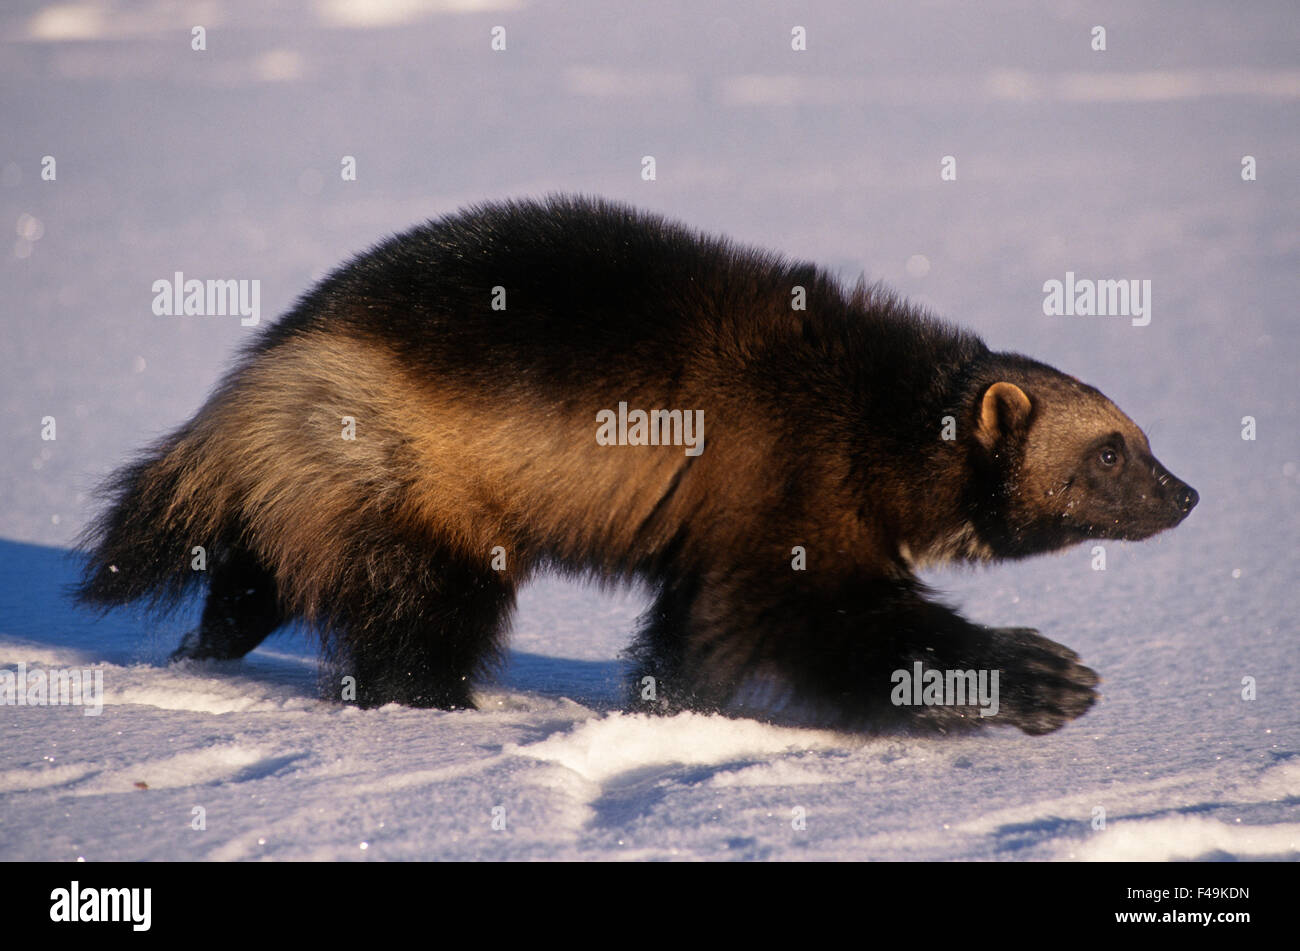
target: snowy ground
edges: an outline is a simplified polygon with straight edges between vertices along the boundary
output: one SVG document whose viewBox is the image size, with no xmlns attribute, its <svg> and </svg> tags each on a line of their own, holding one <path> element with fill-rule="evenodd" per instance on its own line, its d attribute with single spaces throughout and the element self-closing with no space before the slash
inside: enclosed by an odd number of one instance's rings
<svg viewBox="0 0 1300 951">
<path fill-rule="evenodd" d="M 90 7 L 9 3 L 0 14 L 0 223 L 16 229 L 0 248 L 0 400 L 8 449 L 0 470 L 0 669 L 93 666 L 103 671 L 105 709 L 95 718 L 76 707 L 0 707 L 0 859 L 598 858 L 1075 859 L 1300 857 L 1300 575 L 1295 562 L 1299 481 L 1300 74 L 1294 4 L 1039 5 L 814 4 L 796 14 L 726 3 L 570 4 L 371 3 L 368 23 L 333 2 L 260 3 L 241 19 L 219 7 L 161 2 Z M 151 314 L 151 283 L 174 273 L 260 279 L 267 320 L 346 253 L 464 201 L 576 189 L 636 202 L 734 237 L 886 280 L 1001 347 L 1023 350 L 1097 384 L 1146 428 L 1158 457 L 1203 497 L 1187 524 L 1150 543 L 1107 546 L 1107 570 L 1094 572 L 1087 548 L 1018 565 L 928 577 L 977 621 L 1033 626 L 1077 649 L 1103 677 L 1104 701 L 1083 719 L 1045 738 L 1004 731 L 951 739 L 858 738 L 691 716 L 652 721 L 618 712 L 619 654 L 643 601 L 548 580 L 525 592 L 507 670 L 480 691 L 480 712 L 356 711 L 317 700 L 311 646 L 289 632 L 235 665 L 171 669 L 161 664 L 193 617 L 156 621 L 123 611 L 99 620 L 71 607 L 61 589 L 76 571 L 66 548 L 93 511 L 88 490 L 132 449 L 190 415 L 247 332 L 234 318 L 175 320 Z M 1153 281 L 1152 323 L 1043 316 L 1041 285 L 1066 273 Z M 792 24 L 808 27 L 808 52 L 789 51 Z M 958 181 L 939 182 L 940 157 L 957 156 Z M 1108 51 L 1088 49 L 1093 24 L 1108 26 Z M 488 50 L 493 25 L 507 25 L 508 51 Z M 639 180 L 642 155 L 657 156 L 658 181 Z M 339 180 L 342 155 L 357 156 L 358 181 Z M 192 25 L 207 26 L 207 52 L 189 50 Z M 1241 156 L 1256 156 L 1258 181 L 1241 181 Z M 57 158 L 57 181 L 40 180 L 42 156 Z M 57 419 L 57 440 L 40 439 L 43 416 Z M 1256 418 L 1258 439 L 1241 439 L 1242 416 Z"/>
</svg>

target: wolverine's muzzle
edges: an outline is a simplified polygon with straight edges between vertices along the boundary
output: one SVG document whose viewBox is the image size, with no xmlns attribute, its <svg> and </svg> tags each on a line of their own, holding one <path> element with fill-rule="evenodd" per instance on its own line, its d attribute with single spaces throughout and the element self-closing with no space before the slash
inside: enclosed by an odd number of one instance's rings
<svg viewBox="0 0 1300 951">
<path fill-rule="evenodd" d="M 1194 488 L 1179 479 L 1162 466 L 1159 462 L 1155 462 L 1154 472 L 1162 494 L 1175 511 L 1172 521 L 1173 526 L 1180 523 L 1198 503 L 1199 495 Z"/>
</svg>

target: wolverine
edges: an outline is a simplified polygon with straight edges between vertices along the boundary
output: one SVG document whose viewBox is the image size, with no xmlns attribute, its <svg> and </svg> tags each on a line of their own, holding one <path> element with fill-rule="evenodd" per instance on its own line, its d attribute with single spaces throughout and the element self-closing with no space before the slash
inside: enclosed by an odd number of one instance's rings
<svg viewBox="0 0 1300 951">
<path fill-rule="evenodd" d="M 916 574 L 927 565 L 1026 558 L 1090 539 L 1142 539 L 1181 523 L 1199 496 L 1159 463 L 1140 428 L 1098 390 L 1029 357 L 999 351 L 862 280 L 849 287 L 821 268 L 703 234 L 650 213 L 594 198 L 556 196 L 473 206 L 386 240 L 332 272 L 254 339 L 196 416 L 109 479 L 107 506 L 81 542 L 88 554 L 77 597 L 102 608 L 139 601 L 164 609 L 206 583 L 201 623 L 183 641 L 176 658 L 238 659 L 289 620 L 303 620 L 319 637 L 327 670 L 353 677 L 357 704 L 470 709 L 474 683 L 500 660 L 518 585 L 548 570 L 610 584 L 641 581 L 654 597 L 629 652 L 632 703 L 649 712 L 696 710 L 777 719 L 793 709 L 837 730 L 952 729 L 994 722 L 1042 735 L 1081 715 L 1095 702 L 1098 677 L 1074 652 L 1031 629 L 981 626 L 937 601 Z M 997 715 L 982 718 L 970 704 L 894 705 L 894 671 L 996 671 Z M 207 552 L 205 570 L 194 570 L 194 548 Z"/>
</svg>

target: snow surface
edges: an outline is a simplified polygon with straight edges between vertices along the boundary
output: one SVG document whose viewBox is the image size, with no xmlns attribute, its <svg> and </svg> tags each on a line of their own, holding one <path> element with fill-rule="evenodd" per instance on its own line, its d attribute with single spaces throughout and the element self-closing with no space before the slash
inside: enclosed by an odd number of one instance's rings
<svg viewBox="0 0 1300 951">
<path fill-rule="evenodd" d="M 204 5 L 6 6 L 0 12 L 0 222 L 16 230 L 0 247 L 0 393 L 7 447 L 0 474 L 0 669 L 93 666 L 103 671 L 105 707 L 0 707 L 0 859 L 1143 859 L 1300 857 L 1300 578 L 1295 561 L 1300 480 L 1297 166 L 1300 144 L 1297 20 L 1293 4 L 910 5 L 841 0 L 788 11 L 672 0 L 657 4 L 371 3 L 369 17 L 342 15 L 340 4 L 284 1 L 237 15 Z M 545 580 L 524 591 L 508 666 L 479 692 L 479 712 L 359 711 L 318 700 L 312 646 L 295 631 L 278 635 L 239 664 L 164 666 L 195 610 L 160 623 L 127 610 L 99 619 L 71 607 L 62 589 L 76 572 L 67 546 L 94 510 L 89 490 L 133 449 L 191 415 L 247 331 L 236 319 L 180 320 L 152 316 L 150 284 L 173 273 L 260 279 L 266 320 L 340 259 L 386 234 L 469 201 L 552 190 L 598 192 L 833 267 L 851 279 L 862 269 L 1003 347 L 1028 352 L 1098 385 L 1145 428 L 1161 461 L 1201 491 L 1201 505 L 1178 530 L 1143 544 L 1107 544 L 1107 570 L 1092 571 L 1089 547 L 1020 564 L 926 576 L 976 621 L 1036 627 L 1075 648 L 1103 677 L 1104 700 L 1084 718 L 1045 738 L 1000 729 L 958 738 L 853 737 L 696 715 L 654 720 L 619 712 L 620 655 L 645 598 Z M 1153 280 L 1153 322 L 1042 316 L 1042 285 L 1065 274 Z M 809 51 L 789 52 L 791 23 L 808 27 Z M 1088 50 L 1092 24 L 1108 25 L 1109 51 Z M 488 30 L 508 26 L 508 52 L 488 51 Z M 192 24 L 208 26 L 208 52 L 188 49 Z M 957 156 L 958 181 L 938 182 L 939 159 Z M 340 156 L 357 156 L 358 181 L 339 181 Z M 641 155 L 657 156 L 658 181 L 639 181 Z M 40 158 L 57 157 L 57 182 L 40 181 Z M 1239 178 L 1245 154 L 1258 159 L 1258 182 Z M 1258 439 L 1241 440 L 1241 417 L 1256 417 Z M 45 415 L 57 418 L 57 440 L 40 440 Z M 1242 700 L 1242 678 L 1255 678 L 1257 699 Z"/>
</svg>

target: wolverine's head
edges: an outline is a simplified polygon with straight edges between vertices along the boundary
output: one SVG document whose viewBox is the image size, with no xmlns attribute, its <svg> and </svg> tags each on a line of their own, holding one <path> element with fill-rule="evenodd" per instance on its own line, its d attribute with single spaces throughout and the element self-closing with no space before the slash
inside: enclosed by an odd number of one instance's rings
<svg viewBox="0 0 1300 951">
<path fill-rule="evenodd" d="M 969 408 L 972 464 L 980 475 L 968 502 L 976 530 L 997 557 L 1015 557 L 1058 549 L 1086 539 L 1143 539 L 1179 524 L 1199 501 L 1195 490 L 1168 471 L 1152 454 L 1145 434 L 1101 392 L 1057 370 L 1024 358 L 1003 356 L 992 370 L 997 379 L 980 381 Z"/>
</svg>

